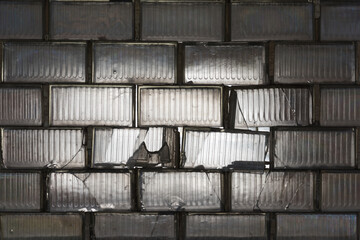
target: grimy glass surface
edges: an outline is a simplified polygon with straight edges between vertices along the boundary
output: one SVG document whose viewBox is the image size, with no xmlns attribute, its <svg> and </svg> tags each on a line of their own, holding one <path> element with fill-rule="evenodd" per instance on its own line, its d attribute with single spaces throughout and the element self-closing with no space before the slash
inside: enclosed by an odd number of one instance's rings
<svg viewBox="0 0 360 240">
<path fill-rule="evenodd" d="M 118 240 L 168 239 L 217 240 L 359 240 L 360 194 L 360 1 L 252 0 L 0 0 L 0 240 Z"/>
</svg>

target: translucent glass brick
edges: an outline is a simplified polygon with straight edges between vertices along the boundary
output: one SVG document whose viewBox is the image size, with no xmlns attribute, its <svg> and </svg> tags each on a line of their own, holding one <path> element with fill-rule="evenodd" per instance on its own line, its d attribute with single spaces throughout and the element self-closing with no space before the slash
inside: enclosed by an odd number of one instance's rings
<svg viewBox="0 0 360 240">
<path fill-rule="evenodd" d="M 275 69 L 274 82 L 282 84 L 305 84 L 328 83 L 332 84 L 341 83 L 355 83 L 355 46 L 352 44 L 336 44 L 322 45 L 302 44 L 290 45 L 280 44 L 275 47 Z"/>
<path fill-rule="evenodd" d="M 131 206 L 131 196 L 130 173 L 91 172 L 56 172 L 49 175 L 49 188 L 48 190 L 50 211 L 59 212 L 77 211 L 92 212 L 108 210 L 130 210 Z"/>
<path fill-rule="evenodd" d="M 50 113 L 50 124 L 56 126 L 62 126 L 66 125 L 75 126 L 82 126 L 91 125 L 102 126 L 106 125 L 117 126 L 132 126 L 133 116 L 133 101 L 132 97 L 133 91 L 132 87 L 120 86 L 88 85 L 84 86 L 78 85 L 55 85 L 50 87 L 51 96 Z"/>
<path fill-rule="evenodd" d="M 8 168 L 62 168 L 81 168 L 85 167 L 85 155 L 86 149 L 84 143 L 84 132 L 80 129 L 14 129 L 6 128 L 2 130 L 2 159 L 3 167 Z"/>
<path fill-rule="evenodd" d="M 222 87 L 197 87 L 193 88 L 185 87 L 152 87 L 146 86 L 139 88 L 138 97 L 138 117 L 140 126 L 197 126 L 218 127 L 222 126 Z"/>
<path fill-rule="evenodd" d="M 141 1 L 141 36 L 142 40 L 180 41 L 222 41 L 224 38 L 224 22 L 225 4 L 221 1 L 167 1 Z"/>
<path fill-rule="evenodd" d="M 237 211 L 252 211 L 256 210 L 267 211 L 277 211 L 281 212 L 290 211 L 313 211 L 314 207 L 314 174 L 310 172 L 233 172 L 231 178 L 232 184 L 231 188 L 232 192 L 231 196 L 232 204 L 232 210 Z"/>
<path fill-rule="evenodd" d="M 313 7 L 311 3 L 243 3 L 234 1 L 231 6 L 231 41 L 258 41 L 281 40 L 313 40 Z"/>
<path fill-rule="evenodd" d="M 82 40 L 129 40 L 133 38 L 133 2 L 72 2 L 52 1 L 50 4 L 50 39 L 57 39 Z"/>
<path fill-rule="evenodd" d="M 95 74 L 94 78 L 94 82 L 99 83 L 117 83 L 140 84 L 176 84 L 176 45 L 167 43 L 166 44 L 156 43 L 117 43 L 113 44 L 105 43 L 100 43 L 94 45 L 94 70 Z"/>
<path fill-rule="evenodd" d="M 141 196 L 140 203 L 143 210 L 148 211 L 176 211 L 186 209 L 184 210 L 197 211 L 220 211 L 221 205 L 221 177 L 220 173 L 192 172 L 184 172 L 180 171 L 174 172 L 145 172 L 140 173 L 140 182 Z"/>
<path fill-rule="evenodd" d="M 3 76 L 4 82 L 22 82 L 26 83 L 41 82 L 45 83 L 49 82 L 85 82 L 86 73 L 85 69 L 86 53 L 86 43 L 58 43 L 36 42 L 29 43 L 25 42 L 19 43 L 4 43 L 4 65 Z"/>
<path fill-rule="evenodd" d="M 189 129 L 185 131 L 182 158 L 182 165 L 186 168 L 202 167 L 207 168 L 221 168 L 225 167 L 240 168 L 264 168 L 265 160 L 267 154 L 268 142 L 268 134 L 264 133 L 232 131 L 223 131 L 219 132 L 202 130 L 195 130 Z"/>
</svg>

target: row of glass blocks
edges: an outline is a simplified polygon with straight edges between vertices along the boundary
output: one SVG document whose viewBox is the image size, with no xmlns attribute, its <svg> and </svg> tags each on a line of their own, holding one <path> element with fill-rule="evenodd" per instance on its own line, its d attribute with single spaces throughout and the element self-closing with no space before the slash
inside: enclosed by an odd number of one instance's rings
<svg viewBox="0 0 360 240">
<path fill-rule="evenodd" d="M 140 1 L 141 40 L 194 41 L 223 41 L 225 30 L 225 1 L 182 1 L 178 2 L 170 1 Z M 90 1 L 86 2 L 62 1 L 50 1 L 49 12 L 49 39 L 79 39 L 87 40 L 91 39 L 108 40 L 128 40 L 134 38 L 134 7 L 132 2 L 108 2 Z M 260 3 L 240 2 L 232 1 L 231 6 L 231 41 L 291 40 L 314 40 L 313 26 L 315 20 L 314 11 L 315 6 L 311 3 Z M 43 39 L 43 1 L 37 0 L 35 1 L 1 1 L 0 12 L 1 19 L 0 24 L 0 39 Z M 321 27 L 320 40 L 359 40 L 360 5 L 356 3 L 339 3 L 335 4 L 327 3 L 321 3 L 320 23 Z"/>
<path fill-rule="evenodd" d="M 213 238 L 226 239 L 239 239 L 264 240 L 268 239 L 268 230 L 269 226 L 266 215 L 258 214 L 251 215 L 225 214 L 214 215 L 208 214 L 187 214 L 181 223 L 186 225 L 177 228 L 176 216 L 170 214 L 166 215 L 156 214 L 146 214 L 94 213 L 93 234 L 96 239 L 107 240 L 119 238 L 126 239 L 176 239 L 178 228 L 185 230 L 185 239 Z M 276 239 L 287 240 L 293 239 L 297 240 L 304 239 L 316 240 L 321 239 L 348 240 L 357 240 L 357 214 L 276 214 Z M 64 215 L 60 214 L 1 214 L 0 218 L 3 240 L 40 238 L 53 239 L 66 239 L 79 240 L 84 239 L 82 227 L 85 221 L 83 215 L 73 214 Z"/>
<path fill-rule="evenodd" d="M 142 127 L 157 126 L 178 126 L 211 127 L 218 128 L 224 126 L 224 118 L 229 114 L 231 119 L 229 125 L 237 130 L 252 127 L 289 126 L 310 126 L 313 122 L 312 112 L 313 110 L 312 89 L 305 87 L 274 87 L 247 89 L 232 88 L 229 112 L 225 111 L 229 102 L 223 100 L 229 95 L 228 90 L 221 87 L 201 86 L 186 87 L 182 86 L 142 86 L 138 88 L 136 102 L 134 86 L 78 85 L 50 85 L 49 121 L 51 126 L 120 126 L 124 127 L 134 126 L 135 119 L 137 119 L 137 125 Z M 43 122 L 43 104 L 42 87 L 1 87 L 0 92 L 0 126 L 41 126 Z M 359 126 L 360 114 L 359 108 L 360 88 L 352 86 L 353 87 L 324 87 L 320 89 L 320 126 Z M 135 106 L 137 110 L 135 117 Z"/>
<path fill-rule="evenodd" d="M 103 43 L 92 44 L 93 72 L 92 83 L 139 84 L 177 84 L 177 43 Z M 8 42 L 3 44 L 3 82 L 10 83 L 85 83 L 87 78 L 86 53 L 87 44 L 83 42 Z M 210 44 L 186 44 L 184 50 L 185 54 L 184 63 L 184 84 L 190 84 L 259 85 L 269 84 L 266 69 L 267 63 L 265 45 L 231 44 L 214 45 Z M 285 84 L 334 84 L 338 83 L 345 84 L 355 83 L 359 76 L 356 75 L 356 48 L 353 43 L 331 44 L 293 44 L 275 44 L 274 83 Z"/>
<path fill-rule="evenodd" d="M 192 168 L 219 169 L 223 168 L 246 169 L 264 169 L 269 162 L 269 152 L 273 153 L 272 164 L 275 169 L 357 169 L 356 150 L 359 144 L 356 140 L 356 133 L 354 128 L 335 129 L 329 128 L 278 128 L 273 131 L 273 145 L 269 144 L 270 132 L 260 132 L 228 130 L 212 130 L 201 128 L 185 128 L 182 135 L 184 139 L 180 150 L 179 133 L 176 128 L 103 128 L 99 127 L 85 134 L 85 129 L 77 128 L 39 128 L 35 129 L 15 128 L 5 128 L 1 129 L 2 146 L 1 150 L 2 168 L 15 169 L 40 169 L 45 168 L 68 169 L 79 169 L 87 167 L 86 161 L 94 168 L 120 168 L 147 167 Z M 86 153 L 86 149 L 92 149 L 90 158 Z M 92 142 L 88 140 L 90 134 Z"/>
<path fill-rule="evenodd" d="M 231 211 L 246 212 L 311 212 L 316 210 L 315 201 L 320 201 L 320 209 L 324 212 L 355 212 L 360 210 L 360 193 L 358 185 L 360 178 L 359 172 L 322 172 L 320 176 L 321 186 L 320 190 L 315 187 L 316 179 L 316 172 L 306 171 L 267 171 L 263 172 L 255 171 L 235 171 L 231 173 L 230 182 L 225 183 L 223 173 L 216 171 L 201 171 L 167 170 L 159 171 L 141 170 L 138 179 L 132 181 L 133 175 L 131 171 L 103 172 L 51 172 L 47 177 L 46 186 L 42 186 L 40 172 L 0 172 L 0 211 L 41 211 L 43 204 L 43 193 L 42 189 L 46 189 L 49 212 L 96 211 L 127 211 L 134 210 L 136 205 L 143 211 L 177 211 L 181 210 L 192 211 L 218 212 L 223 211 L 227 199 L 231 200 L 230 207 Z M 225 191 L 224 186 L 231 186 L 230 194 Z M 139 200 L 135 203 L 134 197 L 135 193 Z"/>
</svg>

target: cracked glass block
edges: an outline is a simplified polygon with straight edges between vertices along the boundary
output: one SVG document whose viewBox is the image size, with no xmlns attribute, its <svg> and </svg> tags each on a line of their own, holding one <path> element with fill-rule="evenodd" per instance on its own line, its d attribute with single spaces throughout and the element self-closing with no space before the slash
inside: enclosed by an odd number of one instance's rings
<svg viewBox="0 0 360 240">
<path fill-rule="evenodd" d="M 130 210 L 131 206 L 131 196 L 130 173 L 91 172 L 84 173 L 82 172 L 73 172 L 69 173 L 65 172 L 56 172 L 49 175 L 49 203 L 50 211 L 61 212 L 73 211 L 92 212 L 107 210 Z"/>
<path fill-rule="evenodd" d="M 185 46 L 185 83 L 204 84 L 246 85 L 259 85 L 267 83 L 265 56 L 265 46 L 239 45 L 210 45 L 202 44 L 200 45 L 189 45 Z"/>
<path fill-rule="evenodd" d="M 95 213 L 95 228 L 94 230 L 96 239 L 102 240 L 125 239 L 176 239 L 175 230 L 175 222 L 174 215 L 148 214 L 143 214 L 133 213 L 129 214 L 103 213 Z"/>
<path fill-rule="evenodd" d="M 320 45 L 302 44 L 303 45 L 280 44 L 275 47 L 275 69 L 274 82 L 284 84 L 294 84 L 335 83 L 355 83 L 355 44 Z"/>
<path fill-rule="evenodd" d="M 260 240 L 267 240 L 267 229 L 265 215 L 231 215 L 227 214 L 217 215 L 211 215 L 207 214 L 201 215 L 190 214 L 186 216 L 186 239 L 192 240 L 201 239 L 237 239 Z"/>
<path fill-rule="evenodd" d="M 232 210 L 237 211 L 253 211 L 257 210 L 264 211 L 310 211 L 314 210 L 314 181 L 315 175 L 311 172 L 233 172 L 231 177 L 232 185 L 231 189 L 232 193 L 231 197 L 232 205 Z"/>
<path fill-rule="evenodd" d="M 96 43 L 94 46 L 94 71 L 95 73 L 94 82 L 99 83 L 106 83 L 155 84 L 176 84 L 176 45 L 168 43 Z"/>
<path fill-rule="evenodd" d="M 82 85 L 74 85 L 60 86 L 54 85 L 50 87 L 51 96 L 50 111 L 50 124 L 56 126 L 70 125 L 77 126 L 93 125 L 100 126 L 106 125 L 127 126 L 132 126 L 133 118 L 133 101 L 132 97 L 133 91 L 132 87 L 124 86 L 114 86 L 92 85 L 80 86 Z"/>
<path fill-rule="evenodd" d="M 147 86 L 143 87 L 139 87 L 139 91 L 138 95 L 139 99 L 138 112 L 139 125 L 142 126 L 196 126 L 221 127 L 223 123 L 222 114 L 223 110 L 222 103 L 222 87 L 154 87 Z"/>
<path fill-rule="evenodd" d="M 236 103 L 233 104 L 236 109 L 229 109 L 235 112 L 234 126 L 236 129 L 240 128 L 279 126 L 300 126 L 309 125 L 312 120 L 312 98 L 310 89 L 306 88 L 285 88 L 274 87 L 272 88 L 244 89 L 236 89 L 232 92 L 236 97 Z"/>
<path fill-rule="evenodd" d="M 18 125 L 27 126 L 38 126 L 42 124 L 42 88 L 30 88 L 14 87 L 10 88 L 6 87 L 2 87 L 0 90 L 0 125 L 7 126 L 14 126 Z"/>
<path fill-rule="evenodd" d="M 137 128 L 123 128 L 119 129 L 109 128 L 96 128 L 94 132 L 93 149 L 93 167 L 121 167 L 148 166 L 146 167 L 156 166 L 175 167 L 176 163 L 177 143 L 176 144 L 177 132 L 176 128 L 151 128 L 147 129 Z"/>
<path fill-rule="evenodd" d="M 43 1 L 39 0 L 40 1 L 0 1 L 0 39 L 42 39 L 43 30 L 43 26 L 42 22 L 43 18 Z"/>
<path fill-rule="evenodd" d="M 313 40 L 313 7 L 312 3 L 249 3 L 233 2 L 231 5 L 231 41 L 258 41 L 281 40 Z"/>
<path fill-rule="evenodd" d="M 248 168 L 265 169 L 265 160 L 267 156 L 268 144 L 268 133 L 237 131 L 223 131 L 219 132 L 203 130 L 197 130 L 185 129 L 184 142 L 182 156 L 182 166 L 186 168 L 202 167 L 207 168 L 221 168 L 225 167 L 236 168 Z"/>
<path fill-rule="evenodd" d="M 340 2 L 342 3 L 325 3 L 321 2 L 321 16 L 320 20 L 321 22 L 320 29 L 321 31 L 320 36 L 321 40 L 340 41 L 360 41 L 360 27 L 359 23 L 360 19 L 360 5 L 354 2 L 352 3 Z"/>
<path fill-rule="evenodd" d="M 279 130 L 275 131 L 274 136 L 275 141 L 274 164 L 274 168 L 320 168 L 324 169 L 329 168 L 356 168 L 356 163 L 355 151 L 356 145 L 355 133 L 354 129 L 340 130 L 313 130 L 309 129 L 305 130 L 297 130 L 288 129 L 284 130 Z"/>
<path fill-rule="evenodd" d="M 0 215 L 0 232 L 3 240 L 22 240 L 37 239 L 72 240 L 83 240 L 82 231 L 82 225 L 83 223 L 81 215 L 69 214 L 64 215 L 54 214 L 7 214 L 3 215 Z"/>
<path fill-rule="evenodd" d="M 205 41 L 209 42 L 214 41 L 222 41 L 224 38 L 224 23 L 225 5 L 223 1 L 204 1 L 200 2 L 192 1 L 165 1 L 161 2 L 155 1 L 147 1 L 141 0 L 141 36 L 142 40 L 181 41 Z"/>
<path fill-rule="evenodd" d="M 129 40 L 133 38 L 133 2 L 72 2 L 52 1 L 50 4 L 50 39 L 57 39 L 84 40 Z"/>
<path fill-rule="evenodd" d="M 4 168 L 58 168 L 62 169 L 67 168 L 81 168 L 85 167 L 85 156 L 86 148 L 84 144 L 85 138 L 83 130 L 79 129 L 12 129 L 6 128 L 2 130 L 2 159 Z"/>
<path fill-rule="evenodd" d="M 4 43 L 4 65 L 3 76 L 4 82 L 22 82 L 26 83 L 39 82 L 85 82 L 86 43 L 48 43 L 42 42 L 34 43 L 17 42 L 19 43 Z"/>
<path fill-rule="evenodd" d="M 350 87 L 344 87 L 336 88 L 326 87 L 320 89 L 321 93 L 320 116 L 320 125 L 327 126 L 360 126 L 360 111 L 358 111 L 360 104 L 360 88 L 352 86 Z"/>
<path fill-rule="evenodd" d="M 148 211 L 177 211 L 181 210 L 192 211 L 220 211 L 222 203 L 221 196 L 221 174 L 212 172 L 184 172 L 180 171 L 174 172 L 147 172 L 145 171 L 140 173 L 140 181 L 139 186 L 141 190 L 140 203 L 143 210 Z"/>
<path fill-rule="evenodd" d="M 21 172 L 23 173 L 16 173 L 0 172 L 0 211 L 39 211 L 41 207 L 41 174 L 33 172 L 29 173 Z"/>
<path fill-rule="evenodd" d="M 278 214 L 276 217 L 277 224 L 276 239 L 283 240 L 301 240 L 305 239 L 310 240 L 328 239 L 337 240 L 357 240 L 356 230 L 357 218 L 356 214 L 347 215 L 343 214 L 291 214 L 293 215 L 285 214 Z"/>
<path fill-rule="evenodd" d="M 321 206 L 321 210 L 326 211 L 360 211 L 360 190 L 359 186 L 360 180 L 360 173 L 349 172 L 347 173 L 322 173 L 322 179 Z"/>
</svg>

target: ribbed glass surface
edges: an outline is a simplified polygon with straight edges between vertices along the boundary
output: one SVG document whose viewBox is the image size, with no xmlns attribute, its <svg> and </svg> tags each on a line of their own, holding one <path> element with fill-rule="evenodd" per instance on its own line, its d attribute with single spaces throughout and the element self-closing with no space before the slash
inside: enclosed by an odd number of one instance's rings
<svg viewBox="0 0 360 240">
<path fill-rule="evenodd" d="M 82 228 L 82 216 L 80 215 L 69 214 L 65 215 L 36 214 L 17 214 L 7 215 L 8 214 L 0 216 L 1 236 L 3 240 L 30 240 L 34 239 L 69 240 L 79 240 L 83 239 Z"/>
<path fill-rule="evenodd" d="M 131 206 L 131 198 L 130 193 L 131 189 L 130 184 L 130 173 L 101 173 L 97 172 L 89 173 L 70 173 L 58 172 L 56 173 L 51 173 L 49 177 L 49 199 L 50 211 L 58 211 L 62 212 L 71 211 L 90 211 L 113 210 L 130 210 Z"/>
<path fill-rule="evenodd" d="M 173 211 L 185 209 L 185 210 L 198 211 L 219 211 L 221 203 L 221 177 L 219 173 L 191 172 L 142 172 L 140 176 L 141 204 L 142 209 L 146 211 Z"/>
<path fill-rule="evenodd" d="M 8 129 L 3 129 L 2 150 L 3 163 L 5 168 L 42 168 L 46 167 L 51 168 L 80 168 L 85 167 L 85 154 L 86 150 L 84 144 L 84 134 L 83 130 L 79 129 L 68 130 L 64 129 Z"/>
<path fill-rule="evenodd" d="M 343 130 L 288 130 L 275 131 L 275 141 L 274 164 L 276 168 L 320 168 L 324 169 L 329 168 L 337 168 L 356 167 L 355 149 L 356 147 L 355 140 L 355 133 L 353 129 Z"/>
<path fill-rule="evenodd" d="M 222 90 L 220 87 L 202 88 L 165 88 L 147 87 L 139 89 L 140 100 L 138 110 L 140 112 L 139 125 L 144 126 L 157 126 L 161 125 L 170 126 L 197 126 L 222 127 Z"/>
<path fill-rule="evenodd" d="M 275 71 L 274 82 L 284 84 L 293 84 L 334 83 L 355 83 L 355 46 L 351 44 L 315 45 L 285 45 L 281 44 L 276 46 L 275 51 Z"/>
<path fill-rule="evenodd" d="M 90 125 L 95 125 L 99 126 L 106 125 L 131 126 L 133 119 L 133 101 L 132 97 L 133 91 L 131 87 L 112 86 L 82 86 L 78 85 L 58 86 L 53 85 L 51 88 L 50 121 L 52 125 L 58 126 L 65 125 L 81 126 Z"/>
<path fill-rule="evenodd" d="M 351 215 L 323 214 L 296 214 L 292 215 L 282 214 L 278 214 L 276 218 L 277 220 L 277 230 L 276 235 L 278 240 L 301 240 L 305 239 L 314 240 L 324 239 L 341 240 L 357 240 L 356 229 L 357 229 L 356 225 L 357 217 L 355 214 Z"/>
<path fill-rule="evenodd" d="M 106 213 L 102 214 L 95 214 L 95 228 L 94 230 L 96 239 L 104 240 L 123 239 L 175 239 L 175 222 L 174 215 L 148 215 L 135 213 L 131 214 L 111 214 Z"/>
<path fill-rule="evenodd" d="M 266 226 L 265 215 L 229 215 L 223 214 L 221 215 L 188 215 L 186 218 L 186 239 L 246 239 L 267 240 L 267 231 Z"/>
<path fill-rule="evenodd" d="M 41 204 L 41 177 L 40 173 L 6 173 L 2 172 L 0 175 L 0 211 L 15 211 L 19 212 L 30 211 L 39 211 L 41 207 L 40 202 Z"/>
<path fill-rule="evenodd" d="M 239 128 L 263 126 L 294 126 L 299 125 L 301 126 L 310 124 L 312 120 L 312 98 L 310 94 L 310 90 L 306 88 L 262 88 L 258 89 L 239 89 L 235 90 L 237 97 L 235 109 L 230 109 L 231 111 L 235 111 L 235 128 Z"/>
<path fill-rule="evenodd" d="M 360 111 L 358 111 L 360 102 L 360 88 L 353 87 L 333 88 L 329 88 L 325 87 L 321 89 L 320 121 L 320 125 L 327 126 L 360 126 Z"/>
<path fill-rule="evenodd" d="M 202 166 L 206 168 L 220 168 L 228 166 L 236 167 L 237 166 L 244 166 L 253 162 L 265 164 L 265 160 L 266 156 L 268 143 L 267 142 L 268 135 L 263 133 L 237 132 L 215 132 L 205 131 L 187 130 L 185 133 L 185 140 L 183 156 L 183 166 L 187 168 L 192 168 Z"/>
<path fill-rule="evenodd" d="M 314 174 L 310 172 L 234 172 L 231 179 L 232 183 L 232 193 L 231 197 L 232 201 L 232 210 L 237 211 L 252 211 L 256 210 L 267 211 L 312 211 L 314 208 L 314 192 L 313 188 L 314 182 Z"/>
<path fill-rule="evenodd" d="M 180 2 L 142 2 L 141 7 L 142 11 L 141 16 L 141 36 L 142 40 L 183 41 L 219 41 L 223 40 L 224 26 L 224 13 L 225 5 L 220 2 L 185 2 L 178 1 Z"/>
<path fill-rule="evenodd" d="M 321 196 L 322 202 L 321 209 L 324 211 L 360 211 L 360 190 L 359 186 L 360 178 L 360 173 L 322 173 L 322 183 Z"/>
<path fill-rule="evenodd" d="M 50 38 L 53 39 L 88 40 L 127 40 L 133 38 L 133 4 L 130 2 L 87 2 L 87 3 L 52 1 L 50 4 Z"/>
<path fill-rule="evenodd" d="M 42 39 L 42 4 L 43 2 L 39 0 L 35 1 L 0 1 L 0 39 Z"/>
<path fill-rule="evenodd" d="M 146 84 L 176 84 L 176 57 L 175 55 L 176 51 L 175 44 L 164 44 L 158 43 L 154 44 L 140 43 L 123 43 L 107 44 L 95 44 L 94 49 L 94 53 L 95 75 L 94 82 L 99 83 L 126 83 L 137 84 L 141 83 Z"/>
<path fill-rule="evenodd" d="M 82 43 L 29 43 L 5 43 L 4 48 L 4 69 L 3 73 L 4 77 L 4 82 L 54 82 L 85 82 L 85 60 L 86 45 Z"/>
<path fill-rule="evenodd" d="M 189 45 L 185 47 L 185 83 L 204 84 L 214 84 L 237 85 L 258 85 L 265 84 L 267 80 L 265 64 L 265 46 L 235 45 L 223 45 L 219 46 L 209 45 Z"/>
<path fill-rule="evenodd" d="M 41 125 L 42 121 L 42 93 L 41 88 L 23 88 L 19 87 L 17 88 L 13 87 L 9 88 L 3 86 L 0 90 L 0 125 L 8 126 L 12 125 L 31 126 L 37 126 Z"/>
<path fill-rule="evenodd" d="M 359 24 L 360 18 L 360 7 L 359 3 L 353 2 L 354 3 L 338 2 L 337 4 L 321 3 L 321 17 L 320 19 L 321 23 L 320 27 L 321 31 L 321 35 L 320 36 L 321 40 L 338 41 L 345 41 L 360 40 L 360 28 Z"/>
<path fill-rule="evenodd" d="M 311 3 L 244 3 L 234 2 L 231 6 L 231 37 L 232 41 L 243 41 L 294 40 L 313 40 L 313 7 Z"/>
</svg>

